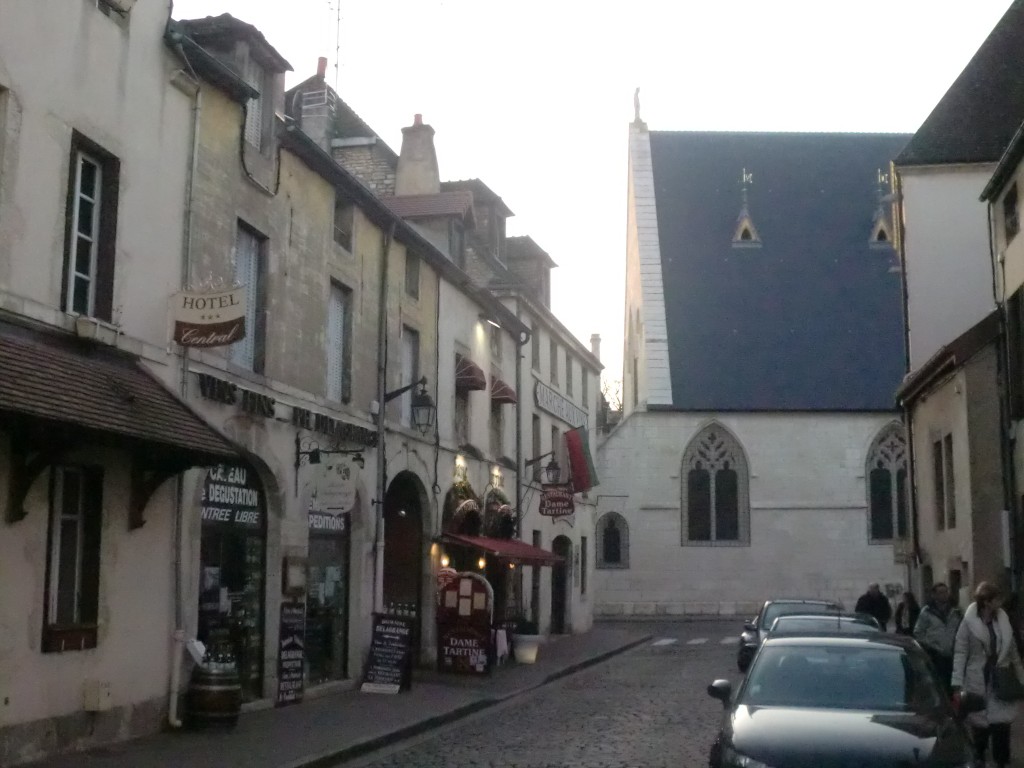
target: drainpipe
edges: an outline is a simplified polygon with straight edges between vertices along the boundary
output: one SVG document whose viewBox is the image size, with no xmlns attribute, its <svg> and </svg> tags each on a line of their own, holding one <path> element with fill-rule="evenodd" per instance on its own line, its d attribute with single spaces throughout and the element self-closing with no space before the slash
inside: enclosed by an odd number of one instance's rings
<svg viewBox="0 0 1024 768">
<path fill-rule="evenodd" d="M 374 612 L 382 614 L 384 606 L 383 590 L 384 528 L 383 509 L 387 478 L 386 463 L 385 416 L 385 406 L 387 359 L 387 317 L 389 259 L 396 226 L 393 220 L 385 236 L 381 263 L 378 323 L 377 366 L 377 410 L 376 417 L 377 439 L 377 497 L 373 502 L 375 514 L 374 569 Z"/>
<path fill-rule="evenodd" d="M 515 502 L 516 506 L 516 538 L 521 540 L 522 536 L 523 499 L 522 482 L 524 463 L 522 444 L 522 404 L 523 390 L 522 369 L 523 347 L 531 338 L 531 332 L 520 331 L 517 339 L 516 360 L 516 370 L 515 374 L 517 386 L 516 421 L 516 494 Z M 516 318 L 521 320 L 519 302 L 516 298 Z M 519 576 L 521 580 L 521 571 Z"/>
<path fill-rule="evenodd" d="M 168 724 L 175 729 L 182 727 L 182 722 L 178 715 L 179 692 L 184 654 L 185 630 L 184 592 L 182 586 L 184 575 L 184 538 L 185 490 L 183 474 L 178 473 L 175 481 L 174 550 L 174 623 L 170 686 L 168 701 Z M 190 75 L 195 84 L 192 113 L 190 162 L 185 194 L 181 286 L 184 291 L 189 287 L 191 280 L 191 257 L 192 249 L 194 180 L 197 166 L 199 137 L 199 125 L 202 103 L 200 81 L 187 59 L 182 46 L 178 41 L 177 50 L 188 67 Z M 182 350 L 181 371 L 179 389 L 182 400 L 188 400 L 189 349 L 185 346 Z M 168 9 L 168 21 L 173 5 L 173 1 Z"/>
</svg>

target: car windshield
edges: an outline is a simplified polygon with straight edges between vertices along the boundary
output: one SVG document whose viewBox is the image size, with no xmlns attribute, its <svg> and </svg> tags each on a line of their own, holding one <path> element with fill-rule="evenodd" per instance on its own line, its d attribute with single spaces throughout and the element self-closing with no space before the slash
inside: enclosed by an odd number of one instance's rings
<svg viewBox="0 0 1024 768">
<path fill-rule="evenodd" d="M 841 619 L 823 615 L 819 617 L 805 616 L 783 616 L 776 620 L 770 629 L 773 634 L 786 633 L 815 632 L 872 633 L 876 633 L 880 631 L 878 627 L 868 622 L 845 617 Z"/>
<path fill-rule="evenodd" d="M 765 609 L 760 626 L 764 629 L 770 629 L 776 618 L 784 615 L 801 614 L 814 614 L 840 611 L 839 605 L 827 603 L 776 602 L 768 605 Z"/>
<path fill-rule="evenodd" d="M 740 702 L 752 706 L 775 706 L 922 712 L 940 707 L 943 700 L 923 658 L 899 648 L 887 647 L 820 645 L 769 645 L 763 648 L 748 676 Z"/>
</svg>

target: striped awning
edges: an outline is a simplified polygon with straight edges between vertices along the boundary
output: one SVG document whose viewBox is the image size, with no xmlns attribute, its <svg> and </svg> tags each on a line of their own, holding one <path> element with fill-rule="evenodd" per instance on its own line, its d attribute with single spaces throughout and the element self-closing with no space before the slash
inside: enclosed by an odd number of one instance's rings
<svg viewBox="0 0 1024 768">
<path fill-rule="evenodd" d="M 482 369 L 466 356 L 456 353 L 455 388 L 460 391 L 478 391 L 487 389 L 487 379 Z"/>
<path fill-rule="evenodd" d="M 517 400 L 516 392 L 512 387 L 497 377 L 492 377 L 491 386 L 491 400 L 503 404 L 515 404 Z"/>
</svg>

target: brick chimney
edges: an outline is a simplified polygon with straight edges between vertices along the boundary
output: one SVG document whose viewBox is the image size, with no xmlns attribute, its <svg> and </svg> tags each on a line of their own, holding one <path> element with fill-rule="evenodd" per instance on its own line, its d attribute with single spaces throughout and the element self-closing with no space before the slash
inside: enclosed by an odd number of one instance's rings
<svg viewBox="0 0 1024 768">
<path fill-rule="evenodd" d="M 433 139 L 435 131 L 431 126 L 423 123 L 421 114 L 415 114 L 413 125 L 402 129 L 403 139 L 396 172 L 395 195 L 436 194 L 440 192 L 440 179 L 437 159 Z"/>
<path fill-rule="evenodd" d="M 596 333 L 591 335 L 590 341 L 592 354 L 600 361 L 601 335 Z"/>
<path fill-rule="evenodd" d="M 325 78 L 327 66 L 328 61 L 326 57 L 319 57 L 318 60 L 317 72 L 317 76 L 321 81 Z"/>
</svg>

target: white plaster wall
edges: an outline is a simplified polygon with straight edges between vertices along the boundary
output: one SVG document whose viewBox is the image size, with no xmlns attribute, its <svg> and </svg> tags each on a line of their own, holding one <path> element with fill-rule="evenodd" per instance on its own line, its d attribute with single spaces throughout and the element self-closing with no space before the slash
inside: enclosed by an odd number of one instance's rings
<svg viewBox="0 0 1024 768">
<path fill-rule="evenodd" d="M 185 186 L 191 142 L 191 99 L 168 83 L 177 65 L 162 39 L 168 4 L 159 0 L 140 0 L 124 21 L 104 15 L 91 3 L 60 0 L 35 0 L 29 3 L 5 3 L 0 24 L 0 86 L 9 90 L 5 160 L 0 182 L 0 223 L 0 290 L 45 306 L 60 307 L 71 130 L 77 130 L 121 160 L 113 316 L 128 335 L 162 348 L 167 342 L 167 296 L 180 288 Z"/>
<path fill-rule="evenodd" d="M 916 499 L 919 541 L 924 562 L 933 567 L 933 580 L 948 582 L 949 568 L 960 569 L 960 561 L 966 562 L 973 570 L 973 535 L 968 413 L 965 393 L 967 389 L 964 371 L 960 369 L 935 387 L 916 403 L 912 414 L 915 463 Z M 947 434 L 952 436 L 953 448 L 956 519 L 955 528 L 937 529 L 935 477 L 933 459 L 933 443 Z M 964 586 L 974 583 L 973 572 L 963 574 Z"/>
<path fill-rule="evenodd" d="M 980 193 L 991 176 L 994 164 L 983 165 L 900 169 L 903 199 L 904 236 L 910 345 L 911 369 L 917 369 L 943 346 L 977 323 L 995 308 L 991 272 L 987 205 L 978 201 Z"/>
<path fill-rule="evenodd" d="M 107 681 L 111 686 L 111 704 L 115 707 L 144 702 L 167 695 L 173 614 L 172 548 L 174 519 L 172 483 L 165 483 L 147 506 L 143 528 L 128 530 L 129 461 L 123 452 L 92 448 L 69 455 L 69 460 L 105 466 L 101 547 L 98 644 L 95 649 L 57 653 L 41 653 L 47 555 L 49 472 L 43 473 L 33 485 L 26 502 L 27 516 L 17 523 L 5 524 L 0 541 L 0 583 L 4 584 L 0 612 L 0 727 L 73 713 L 82 709 L 83 680 Z M 0 498 L 7 498 L 10 460 L 7 435 L 0 434 Z"/>
<path fill-rule="evenodd" d="M 766 598 L 782 595 L 827 596 L 842 599 L 850 608 L 869 582 L 904 583 L 904 569 L 894 564 L 892 545 L 869 545 L 865 479 L 866 454 L 877 433 L 895 417 L 891 414 L 766 414 L 633 413 L 599 447 L 597 461 L 602 483 L 595 491 L 598 516 L 613 510 L 623 515 L 629 526 L 629 569 L 596 570 L 596 614 L 728 614 L 749 612 Z M 681 459 L 690 440 L 713 417 L 736 437 L 746 453 L 750 472 L 751 542 L 749 546 L 681 546 Z"/>
</svg>

